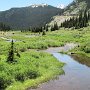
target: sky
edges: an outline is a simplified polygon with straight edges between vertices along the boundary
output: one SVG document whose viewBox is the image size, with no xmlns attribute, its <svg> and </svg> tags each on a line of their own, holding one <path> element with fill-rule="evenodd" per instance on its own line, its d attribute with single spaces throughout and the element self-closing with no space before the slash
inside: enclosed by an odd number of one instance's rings
<svg viewBox="0 0 90 90">
<path fill-rule="evenodd" d="M 45 3 L 49 5 L 56 6 L 62 5 L 61 4 L 66 6 L 74 0 L 1 0 L 0 3 L 0 11 L 4 11 L 9 9 L 13 7 L 22 7 L 29 6 L 33 4 L 40 4 Z"/>
</svg>

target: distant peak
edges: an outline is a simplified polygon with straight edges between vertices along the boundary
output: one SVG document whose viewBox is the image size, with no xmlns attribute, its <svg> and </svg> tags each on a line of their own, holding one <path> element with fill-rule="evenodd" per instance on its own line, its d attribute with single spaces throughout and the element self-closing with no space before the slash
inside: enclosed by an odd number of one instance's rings
<svg viewBox="0 0 90 90">
<path fill-rule="evenodd" d="M 64 9 L 65 7 L 65 5 L 63 4 L 61 4 L 57 6 L 57 8 Z"/>
<path fill-rule="evenodd" d="M 49 5 L 44 3 L 42 4 L 34 4 L 30 6 L 33 8 L 42 6 L 40 7 L 43 7 L 47 6 Z"/>
</svg>

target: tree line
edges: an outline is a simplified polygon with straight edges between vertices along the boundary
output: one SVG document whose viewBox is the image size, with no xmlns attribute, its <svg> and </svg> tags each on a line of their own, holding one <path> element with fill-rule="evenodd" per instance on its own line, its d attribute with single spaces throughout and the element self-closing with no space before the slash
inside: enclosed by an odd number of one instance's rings
<svg viewBox="0 0 90 90">
<path fill-rule="evenodd" d="M 90 19 L 90 16 L 89 11 L 88 13 L 86 9 L 85 11 L 80 13 L 77 17 L 74 17 L 74 16 L 68 20 L 65 20 L 62 24 L 61 22 L 61 27 L 67 28 L 71 28 L 74 27 L 75 29 L 84 28 L 82 27 L 87 27 L 89 24 L 88 23 Z"/>
<path fill-rule="evenodd" d="M 5 24 L 2 22 L 0 22 L 0 31 L 7 31 L 11 30 L 11 27 L 9 25 Z"/>
<path fill-rule="evenodd" d="M 51 31 L 59 30 L 59 26 L 58 26 L 57 22 L 53 22 L 55 23 L 51 26 L 50 26 L 47 24 L 42 27 L 33 27 L 35 28 L 30 27 L 27 31 L 36 32 L 34 33 L 41 32 L 46 31 L 46 32 L 50 30 Z M 24 30 L 20 31 L 23 32 L 23 31 Z"/>
</svg>

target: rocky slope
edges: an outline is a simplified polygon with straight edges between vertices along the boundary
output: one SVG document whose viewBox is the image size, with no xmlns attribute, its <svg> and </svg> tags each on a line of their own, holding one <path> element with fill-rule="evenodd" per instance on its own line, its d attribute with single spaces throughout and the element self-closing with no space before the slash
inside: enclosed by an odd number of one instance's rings
<svg viewBox="0 0 90 90">
<path fill-rule="evenodd" d="M 67 6 L 64 10 L 64 15 L 75 15 L 81 12 L 82 11 L 84 11 L 86 9 L 90 10 L 90 0 L 75 0 Z"/>
</svg>

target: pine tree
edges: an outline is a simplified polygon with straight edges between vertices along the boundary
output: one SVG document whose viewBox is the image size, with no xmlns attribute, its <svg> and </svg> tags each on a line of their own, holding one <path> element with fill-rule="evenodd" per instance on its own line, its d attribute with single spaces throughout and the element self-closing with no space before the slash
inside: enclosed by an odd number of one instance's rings
<svg viewBox="0 0 90 90">
<path fill-rule="evenodd" d="M 48 31 L 48 25 L 46 25 L 45 28 L 46 31 Z"/>
<path fill-rule="evenodd" d="M 7 31 L 11 30 L 11 27 L 1 22 L 0 25 L 0 30 L 3 31 Z"/>
<path fill-rule="evenodd" d="M 84 12 L 84 17 L 83 17 L 86 23 L 88 23 L 88 17 L 86 9 Z"/>
<path fill-rule="evenodd" d="M 63 23 L 61 23 L 61 27 L 63 27 Z"/>
<path fill-rule="evenodd" d="M 78 15 L 75 19 L 74 17 L 69 19 L 70 20 L 65 20 L 62 24 L 61 22 L 61 27 L 70 28 L 75 27 L 75 29 L 84 28 L 82 27 L 87 27 L 88 25 L 88 23 L 90 19 L 90 15 L 87 11 L 86 9 L 85 11 L 80 13 L 79 16 Z"/>
<path fill-rule="evenodd" d="M 14 43 L 12 39 L 11 45 L 8 56 L 7 61 L 7 62 L 12 63 L 15 61 L 14 58 Z"/>
<path fill-rule="evenodd" d="M 51 31 L 55 31 L 53 26 L 51 26 Z"/>
<path fill-rule="evenodd" d="M 43 29 L 42 35 L 46 35 L 46 31 L 44 30 Z"/>
<path fill-rule="evenodd" d="M 57 22 L 55 22 L 54 25 L 54 30 L 58 30 L 59 28 L 57 24 Z"/>
</svg>

